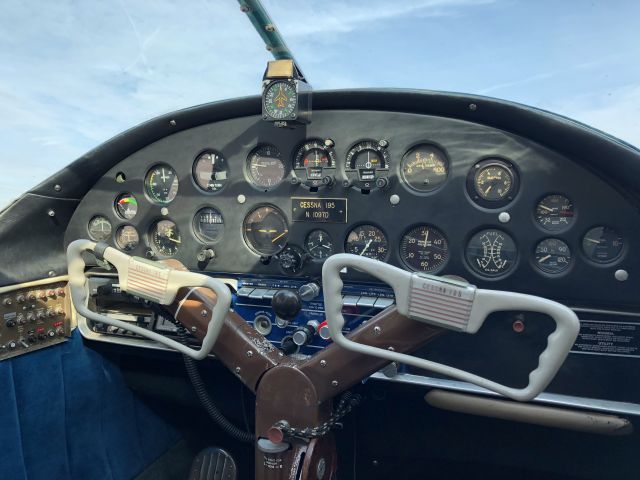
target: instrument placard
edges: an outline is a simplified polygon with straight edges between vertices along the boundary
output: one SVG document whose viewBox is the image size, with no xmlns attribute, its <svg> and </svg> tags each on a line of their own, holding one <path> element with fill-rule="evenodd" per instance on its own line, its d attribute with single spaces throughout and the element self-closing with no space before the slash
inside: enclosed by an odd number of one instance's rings
<svg viewBox="0 0 640 480">
<path fill-rule="evenodd" d="M 347 223 L 347 199 L 343 198 L 316 198 L 292 197 L 292 221 L 298 222 L 343 223 Z"/>
</svg>

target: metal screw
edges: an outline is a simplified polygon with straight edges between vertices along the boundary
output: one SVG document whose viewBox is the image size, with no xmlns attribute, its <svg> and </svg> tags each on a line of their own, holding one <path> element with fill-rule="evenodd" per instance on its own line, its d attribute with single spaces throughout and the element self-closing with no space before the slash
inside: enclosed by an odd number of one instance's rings
<svg viewBox="0 0 640 480">
<path fill-rule="evenodd" d="M 235 368 L 235 372 L 236 374 L 240 374 L 241 373 L 241 369 L 239 366 Z"/>
<path fill-rule="evenodd" d="M 247 358 L 248 357 L 252 357 L 254 354 L 252 350 L 248 350 L 246 353 Z"/>
<path fill-rule="evenodd" d="M 373 466 L 375 467 L 379 466 L 379 464 L 378 460 L 373 460 L 372 463 Z"/>
<path fill-rule="evenodd" d="M 476 111 L 477 109 L 477 105 L 473 103 L 469 104 L 469 109 L 472 111 Z"/>
<path fill-rule="evenodd" d="M 388 147 L 389 143 L 388 141 L 384 139 L 379 141 L 379 146 L 383 148 L 384 148 Z"/>
<path fill-rule="evenodd" d="M 382 331 L 382 330 L 379 326 L 375 326 L 373 330 L 374 334 L 376 335 L 380 335 Z"/>
<path fill-rule="evenodd" d="M 52 270 L 48 272 L 48 276 L 50 277 L 54 277 L 56 275 L 55 271 Z"/>
<path fill-rule="evenodd" d="M 325 139 L 324 143 L 326 147 L 331 148 L 335 145 L 335 143 L 332 139 L 328 138 L 329 139 Z"/>
<path fill-rule="evenodd" d="M 498 220 L 502 223 L 507 223 L 510 221 L 511 217 L 509 213 L 507 212 L 500 212 L 500 213 L 498 216 Z"/>
<path fill-rule="evenodd" d="M 47 213 L 50 217 L 54 217 L 55 215 L 55 211 L 53 209 L 49 209 Z"/>
<path fill-rule="evenodd" d="M 206 317 L 208 315 L 208 311 L 205 309 L 204 308 L 201 312 L 201 316 L 204 317 Z"/>
<path fill-rule="evenodd" d="M 54 186 L 54 190 L 57 192 L 60 192 L 62 189 L 61 185 L 57 184 Z"/>
<path fill-rule="evenodd" d="M 240 7 L 241 12 L 246 13 L 250 12 L 251 10 L 251 9 L 248 5 L 244 4 L 243 3 Z"/>
<path fill-rule="evenodd" d="M 237 199 L 238 203 L 243 204 L 246 202 L 246 196 L 242 194 L 239 194 L 237 197 Z"/>
<path fill-rule="evenodd" d="M 389 351 L 395 351 L 394 347 L 390 346 L 388 348 Z"/>
<path fill-rule="evenodd" d="M 331 383 L 331 384 L 333 387 L 337 387 L 339 384 L 340 383 L 336 380 L 333 380 Z"/>
<path fill-rule="evenodd" d="M 614 278 L 619 281 L 624 281 L 628 280 L 629 276 L 628 272 L 626 270 L 620 269 L 614 273 Z"/>
<path fill-rule="evenodd" d="M 196 326 L 192 326 L 191 329 L 191 330 L 193 333 L 197 332 L 197 328 Z"/>
<path fill-rule="evenodd" d="M 272 24 L 266 24 L 265 27 L 264 27 L 267 32 L 274 32 L 275 30 L 275 26 Z"/>
<path fill-rule="evenodd" d="M 320 362 L 320 366 L 323 367 L 325 367 L 327 364 L 326 360 L 321 360 Z"/>
<path fill-rule="evenodd" d="M 170 126 L 176 126 L 177 122 L 173 119 L 169 121 Z"/>
<path fill-rule="evenodd" d="M 389 200 L 391 205 L 396 205 L 400 202 L 400 198 L 399 195 L 395 194 L 394 194 L 390 196 Z"/>
<path fill-rule="evenodd" d="M 162 207 L 161 209 L 161 213 L 163 216 L 167 216 L 169 213 L 169 209 L 166 207 Z"/>
</svg>

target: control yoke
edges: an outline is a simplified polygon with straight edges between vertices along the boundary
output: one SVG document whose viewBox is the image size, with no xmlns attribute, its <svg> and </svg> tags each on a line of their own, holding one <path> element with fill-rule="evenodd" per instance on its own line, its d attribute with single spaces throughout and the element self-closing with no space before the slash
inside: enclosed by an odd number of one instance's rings
<svg viewBox="0 0 640 480">
<path fill-rule="evenodd" d="M 209 276 L 173 269 L 161 263 L 137 257 L 132 257 L 102 243 L 97 243 L 87 240 L 76 240 L 67 247 L 67 255 L 69 281 L 72 301 L 76 309 L 80 314 L 89 319 L 122 328 L 163 344 L 195 359 L 203 359 L 209 354 L 216 340 L 230 308 L 231 296 L 229 289 L 224 283 Z M 206 334 L 199 350 L 195 350 L 159 334 L 143 328 L 93 312 L 87 306 L 88 287 L 85 272 L 85 262 L 82 257 L 84 251 L 93 252 L 97 257 L 106 260 L 117 269 L 121 289 L 133 295 L 164 305 L 169 305 L 174 301 L 179 288 L 189 287 L 193 288 L 200 287 L 211 289 L 217 296 L 216 303 L 211 312 L 203 310 L 203 315 L 210 317 Z"/>
<path fill-rule="evenodd" d="M 419 273 L 411 273 L 382 262 L 350 254 L 336 254 L 326 260 L 323 267 L 323 287 L 327 322 L 332 340 L 341 347 L 362 354 L 366 354 L 428 370 L 474 384 L 520 401 L 530 400 L 543 391 L 553 378 L 564 361 L 577 336 L 579 329 L 579 320 L 572 310 L 556 302 L 534 296 L 511 292 L 479 289 L 467 283 Z M 396 307 L 399 313 L 411 319 L 444 328 L 473 334 L 477 332 L 489 314 L 496 311 L 515 310 L 545 313 L 552 317 L 556 324 L 556 329 L 548 338 L 546 349 L 540 354 L 538 367 L 529 374 L 529 384 L 521 389 L 509 387 L 456 368 L 405 354 L 370 346 L 347 339 L 341 332 L 345 322 L 342 312 L 342 282 L 339 272 L 347 266 L 370 274 L 393 287 L 396 299 Z"/>
</svg>

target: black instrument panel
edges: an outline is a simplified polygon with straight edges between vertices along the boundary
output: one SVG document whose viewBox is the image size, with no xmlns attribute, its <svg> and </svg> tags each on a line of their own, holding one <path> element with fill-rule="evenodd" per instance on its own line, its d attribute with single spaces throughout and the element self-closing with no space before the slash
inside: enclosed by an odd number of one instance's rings
<svg viewBox="0 0 640 480">
<path fill-rule="evenodd" d="M 191 268 L 214 272 L 289 275 L 292 270 L 280 267 L 278 255 L 288 245 L 303 251 L 303 267 L 295 270 L 295 275 L 317 277 L 326 254 L 348 251 L 378 258 L 403 268 L 460 276 L 481 287 L 508 289 L 585 303 L 634 302 L 630 283 L 616 280 L 617 270 L 631 272 L 638 267 L 629 253 L 637 247 L 638 212 L 607 183 L 572 161 L 525 139 L 490 127 L 454 119 L 392 112 L 324 111 L 314 113 L 313 124 L 292 130 L 278 129 L 256 117 L 245 117 L 197 127 L 164 138 L 120 161 L 86 195 L 69 225 L 66 241 L 92 235 L 91 227 L 112 245 L 127 245 L 131 254 L 158 258 L 175 257 Z M 252 231 L 246 232 L 247 219 L 260 207 L 269 207 L 281 217 L 262 225 L 251 217 Z M 205 265 L 197 259 L 202 249 L 213 248 L 216 257 Z M 139 244 L 114 237 L 126 225 L 129 240 L 136 230 Z M 162 219 L 171 221 L 170 234 L 157 236 Z M 132 206 L 118 203 L 133 196 L 136 213 L 131 217 Z M 355 279 L 364 280 L 357 271 L 347 273 Z"/>
</svg>

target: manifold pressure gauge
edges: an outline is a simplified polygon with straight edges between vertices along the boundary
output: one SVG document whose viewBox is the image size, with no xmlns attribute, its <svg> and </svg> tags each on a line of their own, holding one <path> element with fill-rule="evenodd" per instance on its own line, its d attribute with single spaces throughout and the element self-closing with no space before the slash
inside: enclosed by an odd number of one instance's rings
<svg viewBox="0 0 640 480">
<path fill-rule="evenodd" d="M 272 122 L 279 127 L 289 127 L 310 122 L 311 98 L 311 87 L 295 64 L 293 60 L 277 60 L 269 62 L 263 78 L 262 89 L 262 114 L 264 120 Z"/>
</svg>

